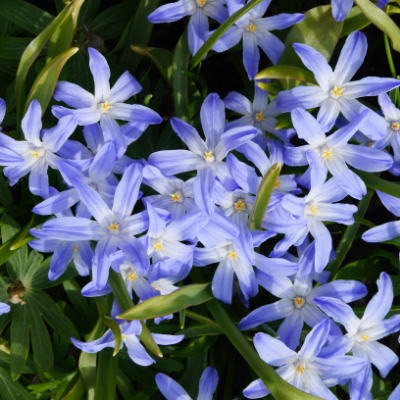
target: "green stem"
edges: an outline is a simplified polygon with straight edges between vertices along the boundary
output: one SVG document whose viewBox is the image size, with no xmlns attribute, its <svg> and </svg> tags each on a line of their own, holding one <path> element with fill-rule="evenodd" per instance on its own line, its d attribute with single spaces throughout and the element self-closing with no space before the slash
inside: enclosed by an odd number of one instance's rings
<svg viewBox="0 0 400 400">
<path fill-rule="evenodd" d="M 387 58 L 390 70 L 393 78 L 396 79 L 397 77 L 397 76 L 393 60 L 391 50 L 388 36 L 385 33 L 384 35 L 384 41 Z"/>
<path fill-rule="evenodd" d="M 220 326 L 214 321 L 209 318 L 186 309 L 186 316 L 192 319 L 205 325 L 207 325 L 221 332 L 222 332 L 222 330 Z"/>
<path fill-rule="evenodd" d="M 372 197 L 374 191 L 368 188 L 367 193 L 359 203 L 358 206 L 358 210 L 354 216 L 356 221 L 351 225 L 347 227 L 345 232 L 338 246 L 335 259 L 331 262 L 327 268 L 327 270 L 332 272 L 330 280 L 334 280 L 334 279 L 338 272 L 348 252 L 355 237 L 360 226 L 361 222 L 356 222 L 363 219 Z"/>
</svg>

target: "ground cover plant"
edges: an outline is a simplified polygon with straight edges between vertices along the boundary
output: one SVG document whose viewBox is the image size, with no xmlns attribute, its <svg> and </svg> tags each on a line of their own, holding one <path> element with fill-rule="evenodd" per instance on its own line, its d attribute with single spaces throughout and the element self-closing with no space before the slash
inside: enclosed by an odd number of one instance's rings
<svg viewBox="0 0 400 400">
<path fill-rule="evenodd" d="M 345 400 L 400 399 L 399 333 L 400 329 L 400 221 L 400 80 L 396 71 L 400 62 L 399 2 L 359 0 L 178 0 L 103 0 L 42 1 L 0 0 L 0 376 L 0 400 L 213 400 L 273 398 L 280 400 L 340 399 Z"/>
</svg>

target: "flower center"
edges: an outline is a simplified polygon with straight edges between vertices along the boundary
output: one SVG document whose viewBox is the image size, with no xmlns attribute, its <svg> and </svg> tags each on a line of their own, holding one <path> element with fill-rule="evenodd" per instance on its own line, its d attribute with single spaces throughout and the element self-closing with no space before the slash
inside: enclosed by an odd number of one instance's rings
<svg viewBox="0 0 400 400">
<path fill-rule="evenodd" d="M 115 221 L 114 223 L 110 223 L 109 227 L 108 228 L 111 232 L 115 232 L 118 231 L 119 227 L 119 226 Z"/>
<path fill-rule="evenodd" d="M 78 249 L 78 246 L 74 246 L 74 251 L 75 253 Z"/>
<path fill-rule="evenodd" d="M 316 213 L 320 211 L 317 207 L 317 205 L 312 205 L 314 206 L 310 207 L 310 211 L 315 215 L 316 215 Z"/>
<path fill-rule="evenodd" d="M 39 147 L 34 150 L 30 151 L 31 157 L 33 159 L 38 159 L 44 156 L 45 154 L 45 152 L 43 148 Z"/>
<path fill-rule="evenodd" d="M 372 147 L 374 143 L 373 141 L 369 141 L 367 145 L 368 147 Z"/>
<path fill-rule="evenodd" d="M 203 7 L 207 2 L 207 0 L 198 0 L 198 3 L 200 7 Z"/>
<path fill-rule="evenodd" d="M 126 334 L 122 334 L 121 336 L 123 340 L 126 340 L 127 336 Z"/>
<path fill-rule="evenodd" d="M 304 365 L 302 368 L 300 365 L 297 365 L 296 370 L 298 374 L 302 374 L 305 370 L 305 369 Z"/>
<path fill-rule="evenodd" d="M 361 338 L 365 341 L 368 342 L 368 340 L 370 336 L 366 334 L 362 335 L 361 334 Z"/>
<path fill-rule="evenodd" d="M 345 88 L 341 88 L 340 86 L 336 86 L 335 84 L 333 91 L 332 89 L 332 93 L 336 96 L 341 97 Z"/>
<path fill-rule="evenodd" d="M 250 32 L 253 32 L 258 28 L 252 23 L 248 25 L 246 29 Z"/>
<path fill-rule="evenodd" d="M 234 250 L 230 250 L 229 255 L 228 253 L 228 258 L 230 258 L 236 260 L 237 260 L 237 254 Z"/>
<path fill-rule="evenodd" d="M 257 112 L 255 117 L 257 121 L 261 121 L 264 120 L 264 117 L 262 112 L 259 112 L 258 114 Z"/>
<path fill-rule="evenodd" d="M 173 201 L 173 202 L 177 202 L 181 201 L 181 195 L 179 193 L 175 192 L 176 193 L 170 194 L 170 196 Z"/>
<path fill-rule="evenodd" d="M 277 181 L 274 185 L 274 187 L 280 188 L 279 187 L 281 186 L 281 182 Z"/>
<path fill-rule="evenodd" d="M 304 307 L 305 303 L 305 299 L 301 297 L 297 297 L 293 299 L 293 302 L 296 309 L 300 309 Z"/>
<path fill-rule="evenodd" d="M 245 211 L 246 209 L 246 205 L 244 201 L 243 203 L 243 201 L 239 199 L 236 203 L 234 203 L 236 211 L 241 212 L 241 211 Z"/>
<path fill-rule="evenodd" d="M 332 156 L 334 153 L 330 150 L 324 150 L 322 154 L 322 157 L 324 160 L 329 159 L 327 160 L 332 161 Z"/>
<path fill-rule="evenodd" d="M 152 287 L 157 291 L 161 291 L 161 289 L 157 288 L 159 287 L 153 286 Z"/>
<path fill-rule="evenodd" d="M 103 103 L 101 103 L 101 109 L 104 113 L 108 113 L 110 108 L 114 108 L 110 104 L 107 100 Z"/>
<path fill-rule="evenodd" d="M 392 122 L 392 127 L 391 125 L 392 130 L 399 130 L 400 125 L 399 122 Z"/>
<path fill-rule="evenodd" d="M 213 162 L 214 160 L 215 159 L 213 153 L 212 155 L 212 151 L 208 151 L 204 153 L 204 156 L 203 156 L 206 162 Z"/>
<path fill-rule="evenodd" d="M 155 251 L 159 251 L 163 250 L 163 247 L 161 242 L 158 242 L 154 244 L 154 247 Z"/>
<path fill-rule="evenodd" d="M 129 272 L 128 276 L 128 280 L 130 281 L 134 281 L 137 277 L 138 276 L 137 273 Z"/>
</svg>

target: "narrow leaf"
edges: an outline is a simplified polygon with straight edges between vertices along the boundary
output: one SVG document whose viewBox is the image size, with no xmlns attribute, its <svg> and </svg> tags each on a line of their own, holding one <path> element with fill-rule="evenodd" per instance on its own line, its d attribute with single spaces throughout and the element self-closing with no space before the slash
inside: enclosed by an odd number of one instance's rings
<svg viewBox="0 0 400 400">
<path fill-rule="evenodd" d="M 248 224 L 250 230 L 262 230 L 262 221 L 270 199 L 271 195 L 280 173 L 281 164 L 278 162 L 269 169 L 263 178 L 258 189 L 251 211 Z"/>
<path fill-rule="evenodd" d="M 170 357 L 194 357 L 207 350 L 213 345 L 218 338 L 218 336 L 204 336 L 195 339 L 190 342 L 187 346 L 179 348 L 172 353 Z"/>
<path fill-rule="evenodd" d="M 47 64 L 45 66 L 36 79 L 27 97 L 25 108 L 25 112 L 31 102 L 31 101 L 35 99 L 39 101 L 42 109 L 42 113 L 44 113 L 51 99 L 61 70 L 68 59 L 78 52 L 80 48 L 74 47 L 60 54 Z"/>
<path fill-rule="evenodd" d="M 8 370 L 0 367 L 0 399 L 5 400 L 35 400 L 36 398 L 29 393 L 20 383 L 13 381 Z"/>
<path fill-rule="evenodd" d="M 95 400 L 114 400 L 116 392 L 117 373 L 118 361 L 118 357 L 114 357 L 113 351 L 109 348 L 105 348 L 99 353 L 98 360 L 97 376 L 96 383 L 96 387 Z"/>
<path fill-rule="evenodd" d="M 396 51 L 400 52 L 400 29 L 392 19 L 382 10 L 370 1 L 368 0 L 354 0 L 355 2 L 363 13 L 370 21 L 387 35 L 391 39 L 392 47 Z"/>
<path fill-rule="evenodd" d="M 254 79 L 256 80 L 265 79 L 284 79 L 295 80 L 317 84 L 313 73 L 308 70 L 301 68 L 293 66 L 283 65 L 277 65 L 265 69 L 257 74 Z"/>
<path fill-rule="evenodd" d="M 206 302 L 212 299 L 213 297 L 210 286 L 210 284 L 196 284 L 192 285 L 189 285 L 177 290 L 171 294 L 153 297 L 141 303 L 117 317 L 118 319 L 139 320 L 143 320 L 156 318 L 172 314 L 186 308 Z"/>
<path fill-rule="evenodd" d="M 363 180 L 367 187 L 380 191 L 395 197 L 400 198 L 400 185 L 392 182 L 389 182 L 372 174 L 363 171 L 355 170 L 353 171 Z"/>
</svg>

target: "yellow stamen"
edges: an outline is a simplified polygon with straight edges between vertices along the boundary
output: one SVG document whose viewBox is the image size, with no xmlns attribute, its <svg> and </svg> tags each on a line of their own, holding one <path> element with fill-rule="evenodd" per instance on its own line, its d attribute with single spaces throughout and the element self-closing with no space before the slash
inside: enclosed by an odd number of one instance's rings
<svg viewBox="0 0 400 400">
<path fill-rule="evenodd" d="M 318 212 L 320 211 L 317 207 L 317 205 L 315 205 L 311 207 L 310 210 L 314 215 Z"/>
<path fill-rule="evenodd" d="M 37 158 L 38 160 L 39 156 L 39 153 L 35 151 L 31 151 L 30 154 L 32 154 L 32 158 Z"/>
<path fill-rule="evenodd" d="M 334 95 L 338 96 L 342 96 L 342 94 L 345 89 L 346 88 L 340 88 L 342 87 L 338 86 L 335 85 L 333 90 L 332 91 Z"/>
<path fill-rule="evenodd" d="M 277 181 L 274 185 L 274 187 L 280 188 L 279 187 L 281 186 L 281 182 Z"/>
<path fill-rule="evenodd" d="M 234 258 L 232 259 L 237 260 L 237 253 L 235 251 L 231 250 L 228 255 L 228 258 Z"/>
<path fill-rule="evenodd" d="M 122 334 L 121 336 L 123 340 L 126 340 L 127 336 L 126 334 Z"/>
<path fill-rule="evenodd" d="M 368 146 L 367 144 L 368 147 L 372 147 L 372 146 L 374 142 L 372 141 L 368 142 Z"/>
<path fill-rule="evenodd" d="M 394 130 L 398 130 L 400 126 L 398 122 L 393 122 L 392 125 L 392 129 Z"/>
<path fill-rule="evenodd" d="M 298 374 L 300 374 L 304 372 L 305 368 L 303 367 L 302 369 L 299 364 L 296 368 Z"/>
<path fill-rule="evenodd" d="M 137 277 L 138 275 L 135 273 L 130 272 L 128 275 L 128 280 L 130 281 L 134 281 Z"/>
<path fill-rule="evenodd" d="M 170 194 L 171 198 L 173 201 L 174 202 L 180 201 L 181 199 L 181 197 L 179 193 L 175 192 L 174 194 Z"/>
<path fill-rule="evenodd" d="M 244 201 L 243 203 L 243 201 L 239 199 L 236 203 L 234 203 L 236 211 L 240 212 L 246 210 L 246 205 Z"/>
<path fill-rule="evenodd" d="M 109 109 L 114 107 L 112 106 L 111 106 L 109 102 L 106 100 L 105 102 L 101 104 L 101 106 L 104 112 L 107 113 L 108 113 Z"/>
<path fill-rule="evenodd" d="M 260 112 L 256 114 L 256 119 L 257 121 L 261 121 L 264 120 L 264 117 L 262 112 Z"/>
<path fill-rule="evenodd" d="M 252 23 L 247 26 L 247 30 L 250 32 L 253 32 L 258 28 L 253 24 Z"/>
<path fill-rule="evenodd" d="M 107 228 L 111 231 L 117 231 L 119 227 L 119 226 L 115 221 L 114 223 L 110 223 L 110 226 Z"/>
<path fill-rule="evenodd" d="M 327 157 L 329 161 L 332 161 L 332 156 L 334 153 L 330 150 L 325 150 L 322 155 L 322 156 L 325 161 Z"/>
<path fill-rule="evenodd" d="M 163 250 L 163 248 L 162 243 L 156 243 L 154 246 L 155 251 L 159 251 Z"/>
<path fill-rule="evenodd" d="M 294 302 L 295 302 L 297 306 L 301 306 L 304 302 L 304 299 L 300 298 L 294 298 Z"/>
<path fill-rule="evenodd" d="M 161 291 L 158 287 L 155 287 L 153 288 L 157 291 Z"/>
<path fill-rule="evenodd" d="M 74 246 L 74 251 L 75 253 L 78 249 L 78 247 L 76 246 Z"/>
<path fill-rule="evenodd" d="M 366 334 L 362 335 L 361 337 L 364 341 L 368 342 L 368 340 L 370 336 Z"/>
<path fill-rule="evenodd" d="M 198 3 L 200 7 L 202 7 L 206 4 L 207 0 L 198 0 Z"/>
<path fill-rule="evenodd" d="M 203 157 L 207 160 L 211 160 L 213 157 L 212 151 L 208 151 L 207 153 L 206 151 Z"/>
</svg>

